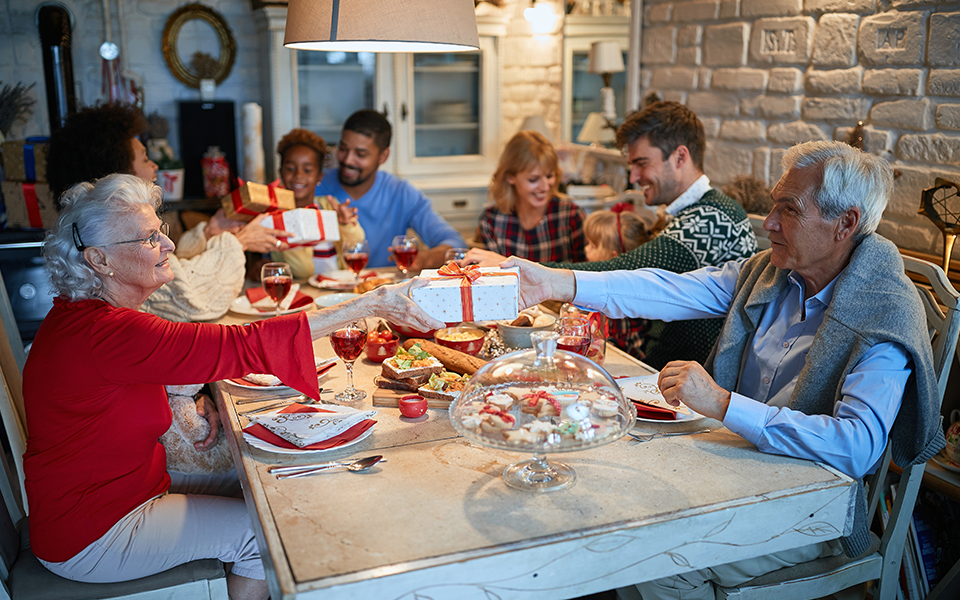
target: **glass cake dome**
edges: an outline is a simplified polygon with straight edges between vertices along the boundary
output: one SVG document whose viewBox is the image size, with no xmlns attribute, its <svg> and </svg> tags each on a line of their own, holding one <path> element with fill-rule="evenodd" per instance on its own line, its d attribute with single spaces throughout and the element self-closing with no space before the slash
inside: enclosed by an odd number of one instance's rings
<svg viewBox="0 0 960 600">
<path fill-rule="evenodd" d="M 632 403 L 626 400 L 610 375 L 596 363 L 578 354 L 557 349 L 557 334 L 553 332 L 535 332 L 531 334 L 533 349 L 507 354 L 481 368 L 471 379 L 457 400 L 451 403 L 449 413 L 454 428 L 467 439 L 485 446 L 511 451 L 532 452 L 534 458 L 508 466 L 503 475 L 505 482 L 512 487 L 526 491 L 541 492 L 555 491 L 571 486 L 576 480 L 576 473 L 566 464 L 546 461 L 546 453 L 584 450 L 616 441 L 633 428 L 637 414 Z"/>
</svg>

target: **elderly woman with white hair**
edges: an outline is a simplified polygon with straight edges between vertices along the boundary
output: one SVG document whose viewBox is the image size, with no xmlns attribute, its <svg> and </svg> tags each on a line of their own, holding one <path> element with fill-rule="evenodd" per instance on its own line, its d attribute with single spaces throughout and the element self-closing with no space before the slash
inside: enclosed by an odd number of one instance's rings
<svg viewBox="0 0 960 600">
<path fill-rule="evenodd" d="M 170 494 L 164 448 L 157 440 L 171 425 L 171 414 L 163 385 L 213 381 L 254 372 L 272 372 L 286 384 L 310 396 L 318 397 L 312 342 L 344 324 L 374 313 L 420 330 L 442 327 L 407 298 L 408 289 L 424 282 L 382 288 L 331 309 L 286 315 L 245 326 L 175 323 L 137 310 L 146 297 L 173 277 L 168 261 L 174 246 L 156 213 L 161 201 L 161 189 L 135 176 L 119 174 L 72 187 L 65 195 L 57 230 L 48 234 L 44 250 L 53 285 L 59 295 L 38 332 L 24 370 L 23 391 L 29 435 L 24 461 L 33 550 L 47 568 L 63 577 L 86 582 L 113 582 L 143 577 L 198 558 L 216 558 L 234 565 L 227 581 L 230 598 L 267 598 L 268 591 L 253 528 L 242 499 Z M 205 411 L 214 429 L 206 443 L 212 444 L 218 430 L 215 407 L 207 400 Z"/>
<path fill-rule="evenodd" d="M 894 462 L 902 466 L 925 462 L 945 445 L 939 422 L 939 399 L 924 311 L 895 245 L 874 233 L 892 191 L 892 169 L 883 159 L 838 142 L 809 142 L 790 148 L 783 158 L 784 174 L 771 193 L 774 205 L 764 224 L 773 248 L 746 259 L 680 274 L 654 269 L 592 273 L 555 270 L 512 258 L 504 265 L 520 264 L 521 293 L 526 306 L 549 298 L 574 302 L 616 318 L 625 316 L 669 320 L 727 317 L 707 362 L 671 361 L 661 371 L 658 383 L 666 400 L 676 407 L 681 400 L 696 412 L 718 420 L 762 451 L 823 462 L 858 480 L 876 468 L 890 439 Z M 851 533 L 843 538 L 640 584 L 631 592 L 645 599 L 713 600 L 715 583 L 730 587 L 779 568 L 842 552 L 856 557 L 867 549 L 870 540 L 862 485 L 858 492 Z M 619 590 L 621 599 L 632 595 Z"/>
</svg>

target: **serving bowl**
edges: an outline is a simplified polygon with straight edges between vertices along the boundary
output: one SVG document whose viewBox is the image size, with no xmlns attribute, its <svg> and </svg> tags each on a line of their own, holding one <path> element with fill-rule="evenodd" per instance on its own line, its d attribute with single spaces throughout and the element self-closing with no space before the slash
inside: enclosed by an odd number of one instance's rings
<svg viewBox="0 0 960 600">
<path fill-rule="evenodd" d="M 429 339 L 433 337 L 437 330 L 431 330 L 426 332 L 422 332 L 412 328 L 392 323 L 389 323 L 390 328 L 395 332 L 403 336 L 408 337 Z"/>
<path fill-rule="evenodd" d="M 510 348 L 532 348 L 530 334 L 537 331 L 552 331 L 555 326 L 555 317 L 550 316 L 550 323 L 537 327 L 520 327 L 502 323 L 498 323 L 497 327 L 501 334 L 504 345 Z"/>
<path fill-rule="evenodd" d="M 461 325 L 438 330 L 434 334 L 434 339 L 438 344 L 475 356 L 479 353 L 483 346 L 485 338 L 485 334 L 482 330 L 469 326 Z"/>
</svg>

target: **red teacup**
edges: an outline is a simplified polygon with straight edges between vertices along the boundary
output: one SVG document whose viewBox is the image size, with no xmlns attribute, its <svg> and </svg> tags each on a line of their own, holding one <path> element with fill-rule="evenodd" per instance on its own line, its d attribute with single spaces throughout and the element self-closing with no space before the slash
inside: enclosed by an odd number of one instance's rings
<svg viewBox="0 0 960 600">
<path fill-rule="evenodd" d="M 408 395 L 402 397 L 398 402 L 400 411 L 402 415 L 411 418 L 416 418 L 421 416 L 425 413 L 428 406 L 428 401 L 424 398 L 418 395 Z"/>
</svg>

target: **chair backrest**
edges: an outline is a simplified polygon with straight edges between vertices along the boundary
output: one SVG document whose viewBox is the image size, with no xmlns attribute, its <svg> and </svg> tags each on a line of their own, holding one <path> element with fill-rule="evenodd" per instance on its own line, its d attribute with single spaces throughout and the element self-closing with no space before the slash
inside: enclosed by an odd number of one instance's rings
<svg viewBox="0 0 960 600">
<path fill-rule="evenodd" d="M 21 510 L 25 513 L 27 505 L 24 487 L 23 455 L 26 449 L 27 434 L 22 387 L 23 348 L 3 282 L 0 275 L 0 419 L 10 445 L 17 477 L 10 476 L 10 488 L 14 490 L 14 498 L 5 498 L 7 506 L 15 523 L 18 519 L 14 516 L 16 511 Z M 5 491 L 0 485 L 0 492 Z"/>
</svg>

